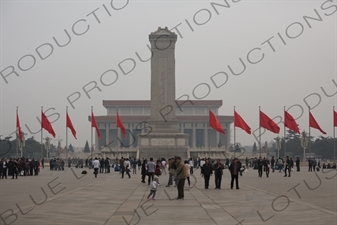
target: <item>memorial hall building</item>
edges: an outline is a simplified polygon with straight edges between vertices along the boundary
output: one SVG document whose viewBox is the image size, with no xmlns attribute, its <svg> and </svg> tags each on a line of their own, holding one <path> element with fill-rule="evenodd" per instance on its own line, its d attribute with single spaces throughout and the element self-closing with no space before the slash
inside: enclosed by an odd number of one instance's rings
<svg viewBox="0 0 337 225">
<path fill-rule="evenodd" d="M 117 143 L 119 143 L 119 147 L 124 147 L 125 148 L 138 146 L 138 135 L 146 135 L 146 133 L 151 132 L 151 128 L 147 122 L 151 116 L 151 100 L 103 100 L 103 105 L 107 111 L 107 115 L 101 116 L 95 116 L 101 135 L 99 140 L 95 134 L 95 149 L 100 149 L 107 144 L 111 147 L 116 147 Z M 234 117 L 232 116 L 218 115 L 218 111 L 222 104 L 222 100 L 194 100 L 192 101 L 177 101 L 177 105 L 175 106 L 176 114 L 176 118 L 179 123 L 179 129 L 181 133 L 185 133 L 189 135 L 188 143 L 190 148 L 208 148 L 208 141 L 210 141 L 210 145 L 212 148 L 223 146 L 227 149 L 231 139 L 230 125 L 233 121 Z M 209 109 L 216 115 L 222 126 L 226 134 L 224 134 L 217 132 L 209 127 Z M 119 128 L 116 128 L 116 112 L 117 108 L 119 116 L 123 122 L 126 132 L 126 137 L 124 138 Z M 89 121 L 91 121 L 91 117 L 89 116 Z"/>
</svg>

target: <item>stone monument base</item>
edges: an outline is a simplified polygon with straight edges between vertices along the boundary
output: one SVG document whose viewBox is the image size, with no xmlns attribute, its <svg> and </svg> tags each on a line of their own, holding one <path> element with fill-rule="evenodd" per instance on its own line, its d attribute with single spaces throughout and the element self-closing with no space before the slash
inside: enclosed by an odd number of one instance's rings
<svg viewBox="0 0 337 225">
<path fill-rule="evenodd" d="M 140 159 L 144 158 L 148 159 L 152 157 L 155 160 L 159 158 L 163 158 L 167 159 L 175 156 L 179 156 L 183 159 L 187 159 L 188 155 L 187 156 L 188 146 L 188 141 L 189 135 L 182 133 L 151 133 L 143 137 L 142 137 L 141 133 L 138 137 L 139 155 Z"/>
</svg>

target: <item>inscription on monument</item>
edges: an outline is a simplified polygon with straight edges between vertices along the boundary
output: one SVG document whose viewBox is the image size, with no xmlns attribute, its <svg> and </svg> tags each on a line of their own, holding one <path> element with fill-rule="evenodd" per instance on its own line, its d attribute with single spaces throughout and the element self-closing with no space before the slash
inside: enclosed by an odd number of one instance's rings
<svg viewBox="0 0 337 225">
<path fill-rule="evenodd" d="M 173 138 L 155 138 L 151 139 L 151 145 L 154 146 L 174 146 L 175 144 L 175 139 Z"/>
<path fill-rule="evenodd" d="M 160 59 L 159 70 L 159 77 L 160 97 L 160 108 L 163 108 L 168 105 L 167 98 L 167 63 L 167 59 L 163 58 Z"/>
</svg>

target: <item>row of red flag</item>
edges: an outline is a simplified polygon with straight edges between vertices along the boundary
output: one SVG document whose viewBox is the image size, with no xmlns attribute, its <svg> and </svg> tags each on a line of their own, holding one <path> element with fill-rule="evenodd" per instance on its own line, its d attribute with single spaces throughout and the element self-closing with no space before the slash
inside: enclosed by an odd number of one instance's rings
<svg viewBox="0 0 337 225">
<path fill-rule="evenodd" d="M 45 114 L 41 110 L 41 128 L 45 129 L 50 134 L 55 138 L 56 134 L 52 126 L 52 125 Z M 68 112 L 66 112 L 66 127 L 70 129 L 75 139 L 77 139 L 76 135 L 76 131 L 70 118 L 68 114 Z M 126 130 L 121 119 L 117 112 L 116 116 L 117 128 L 120 128 L 122 132 L 123 137 L 126 138 Z M 91 116 L 91 128 L 95 128 L 98 138 L 101 138 L 100 132 L 94 115 L 92 111 Z M 19 118 L 18 111 L 17 110 L 16 121 L 16 126 L 19 139 L 22 140 L 23 136 L 23 132 L 22 132 Z"/>
<path fill-rule="evenodd" d="M 274 121 L 261 111 L 260 112 L 260 127 L 264 128 L 274 133 L 279 134 L 280 128 Z M 300 134 L 299 128 L 293 116 L 286 111 L 284 111 L 284 123 L 286 127 Z M 234 127 L 238 127 L 244 130 L 249 134 L 251 134 L 251 129 L 241 116 L 234 110 Z M 221 133 L 225 134 L 224 130 L 221 125 L 219 121 L 212 111 L 209 111 L 209 126 L 215 130 Z M 47 131 L 55 138 L 56 135 L 51 123 L 43 112 L 41 110 L 41 127 Z M 309 127 L 317 129 L 324 134 L 327 134 L 321 128 L 309 110 Z M 70 129 L 75 139 L 77 139 L 76 135 L 76 131 L 70 118 L 67 111 L 66 114 L 66 127 Z M 126 130 L 123 123 L 117 112 L 116 117 L 116 127 L 121 129 L 122 134 L 125 139 L 126 137 Z M 93 112 L 91 114 L 91 127 L 95 128 L 98 138 L 101 138 L 100 132 Z M 16 121 L 16 125 L 19 139 L 22 140 L 23 135 L 17 110 Z M 337 112 L 334 110 L 334 126 L 337 127 Z"/>
<path fill-rule="evenodd" d="M 270 118 L 264 113 L 260 110 L 260 127 L 264 128 L 274 133 L 279 133 L 280 129 L 280 127 Z M 298 125 L 295 120 L 293 116 L 286 111 L 284 111 L 284 121 L 285 127 L 286 127 L 298 133 L 300 133 L 300 131 Z M 251 134 L 251 129 L 240 115 L 234 110 L 234 127 L 238 127 L 242 129 L 248 133 L 249 134 Z M 219 132 L 225 134 L 224 130 L 221 125 L 221 124 L 217 118 L 211 110 L 209 113 L 209 123 L 210 127 Z M 326 132 L 322 130 L 316 120 L 313 116 L 309 110 L 309 127 L 317 129 L 323 133 L 324 134 L 326 134 Z M 337 127 L 337 113 L 335 110 L 333 114 L 334 123 L 334 127 Z"/>
</svg>

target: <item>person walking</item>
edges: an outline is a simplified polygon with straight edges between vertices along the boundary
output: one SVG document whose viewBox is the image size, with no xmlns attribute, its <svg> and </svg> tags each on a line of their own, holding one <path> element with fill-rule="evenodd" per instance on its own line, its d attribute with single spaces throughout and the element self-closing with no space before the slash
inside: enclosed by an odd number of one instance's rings
<svg viewBox="0 0 337 225">
<path fill-rule="evenodd" d="M 271 165 L 269 159 L 267 158 L 264 163 L 265 170 L 267 178 L 269 177 L 270 169 Z"/>
<path fill-rule="evenodd" d="M 258 176 L 261 177 L 262 177 L 263 171 L 263 161 L 261 157 L 259 157 L 259 159 L 257 163 L 258 163 Z"/>
<path fill-rule="evenodd" d="M 210 177 L 213 173 L 211 164 L 210 164 L 208 159 L 206 159 L 205 162 L 201 168 L 201 174 L 204 179 L 205 190 L 206 189 L 210 188 L 209 187 L 209 183 Z"/>
<path fill-rule="evenodd" d="M 159 185 L 159 178 L 156 176 L 154 176 L 154 181 L 153 179 L 152 184 L 150 188 L 150 192 L 148 196 L 147 197 L 148 200 L 151 196 L 152 194 L 152 200 L 155 200 L 155 196 L 156 194 L 157 188 Z"/>
<path fill-rule="evenodd" d="M 296 159 L 296 163 L 295 161 L 296 164 L 297 172 L 301 171 L 300 170 L 300 160 L 298 156 Z"/>
<path fill-rule="evenodd" d="M 233 163 L 230 164 L 229 169 L 231 176 L 231 185 L 230 183 L 231 189 L 233 189 L 234 181 L 235 180 L 236 187 L 237 191 L 239 188 L 240 190 L 238 180 L 238 175 L 240 171 L 240 164 L 238 163 L 238 159 L 236 158 L 234 158 Z"/>
<path fill-rule="evenodd" d="M 96 179 L 97 177 L 98 171 L 100 167 L 100 162 L 97 158 L 96 156 L 95 159 L 92 163 L 94 170 L 94 174 Z"/>
<path fill-rule="evenodd" d="M 12 175 L 12 179 L 14 179 L 14 175 L 15 176 L 17 180 L 18 172 L 18 164 L 16 159 L 15 158 L 12 162 L 12 173 L 13 171 Z"/>
<path fill-rule="evenodd" d="M 291 166 L 289 156 L 286 156 L 286 160 L 284 164 L 285 164 L 285 169 L 284 170 L 285 174 L 284 177 L 287 177 L 287 170 L 288 172 L 288 177 L 290 177 L 291 170 Z"/>
<path fill-rule="evenodd" d="M 215 187 L 216 185 L 215 189 L 221 189 L 221 184 L 223 172 L 224 166 L 225 165 L 221 163 L 220 159 L 217 159 L 217 163 L 214 164 L 213 168 L 215 176 Z"/>
<path fill-rule="evenodd" d="M 165 172 L 165 176 L 167 174 L 166 169 L 166 160 L 164 159 L 162 159 L 161 164 L 161 170 L 162 172 L 160 173 L 164 174 Z"/>
<path fill-rule="evenodd" d="M 279 173 L 281 173 L 283 166 L 284 162 L 283 164 L 283 161 L 281 157 L 279 157 L 277 162 L 278 170 L 279 168 Z"/>
<path fill-rule="evenodd" d="M 272 171 L 274 174 L 275 166 L 275 162 L 274 155 L 270 161 Z"/>
<path fill-rule="evenodd" d="M 147 162 L 144 158 L 142 165 L 141 163 L 141 176 L 142 174 L 141 178 L 141 182 L 143 183 L 147 183 L 145 181 L 145 178 L 147 174 Z"/>
<path fill-rule="evenodd" d="M 8 166 L 7 159 L 5 158 L 3 159 L 2 160 L 2 166 L 1 164 L 2 170 L 2 179 L 5 179 L 3 178 L 7 179 L 7 172 Z"/>
<path fill-rule="evenodd" d="M 186 174 L 186 178 L 188 182 L 188 186 L 190 187 L 190 165 L 187 159 L 186 161 L 185 159 L 184 163 Z"/>
<path fill-rule="evenodd" d="M 181 159 L 182 158 L 178 156 L 176 159 L 177 164 L 177 168 L 175 172 L 174 178 L 177 182 L 178 197 L 175 199 L 179 199 L 183 200 L 184 198 L 184 186 L 186 177 L 186 173 L 184 164 Z"/>
<path fill-rule="evenodd" d="M 174 159 L 172 158 L 170 158 L 168 162 L 168 167 L 169 165 L 168 170 L 169 174 L 168 185 L 167 183 L 166 187 L 170 187 L 171 184 L 172 186 L 173 182 L 173 178 L 175 171 L 172 166 L 174 162 Z"/>
<path fill-rule="evenodd" d="M 130 171 L 131 173 L 130 166 L 131 165 L 129 160 L 127 157 L 124 162 L 124 170 L 130 179 L 131 178 Z M 124 178 L 124 172 L 122 172 L 122 178 Z"/>
<path fill-rule="evenodd" d="M 137 162 L 135 158 L 134 158 L 132 162 L 133 174 L 136 174 L 137 172 Z"/>
<path fill-rule="evenodd" d="M 153 181 L 155 170 L 156 165 L 153 161 L 153 158 L 150 158 L 150 160 L 147 164 L 147 169 L 148 181 L 148 185 L 150 185 L 150 182 Z"/>
</svg>

